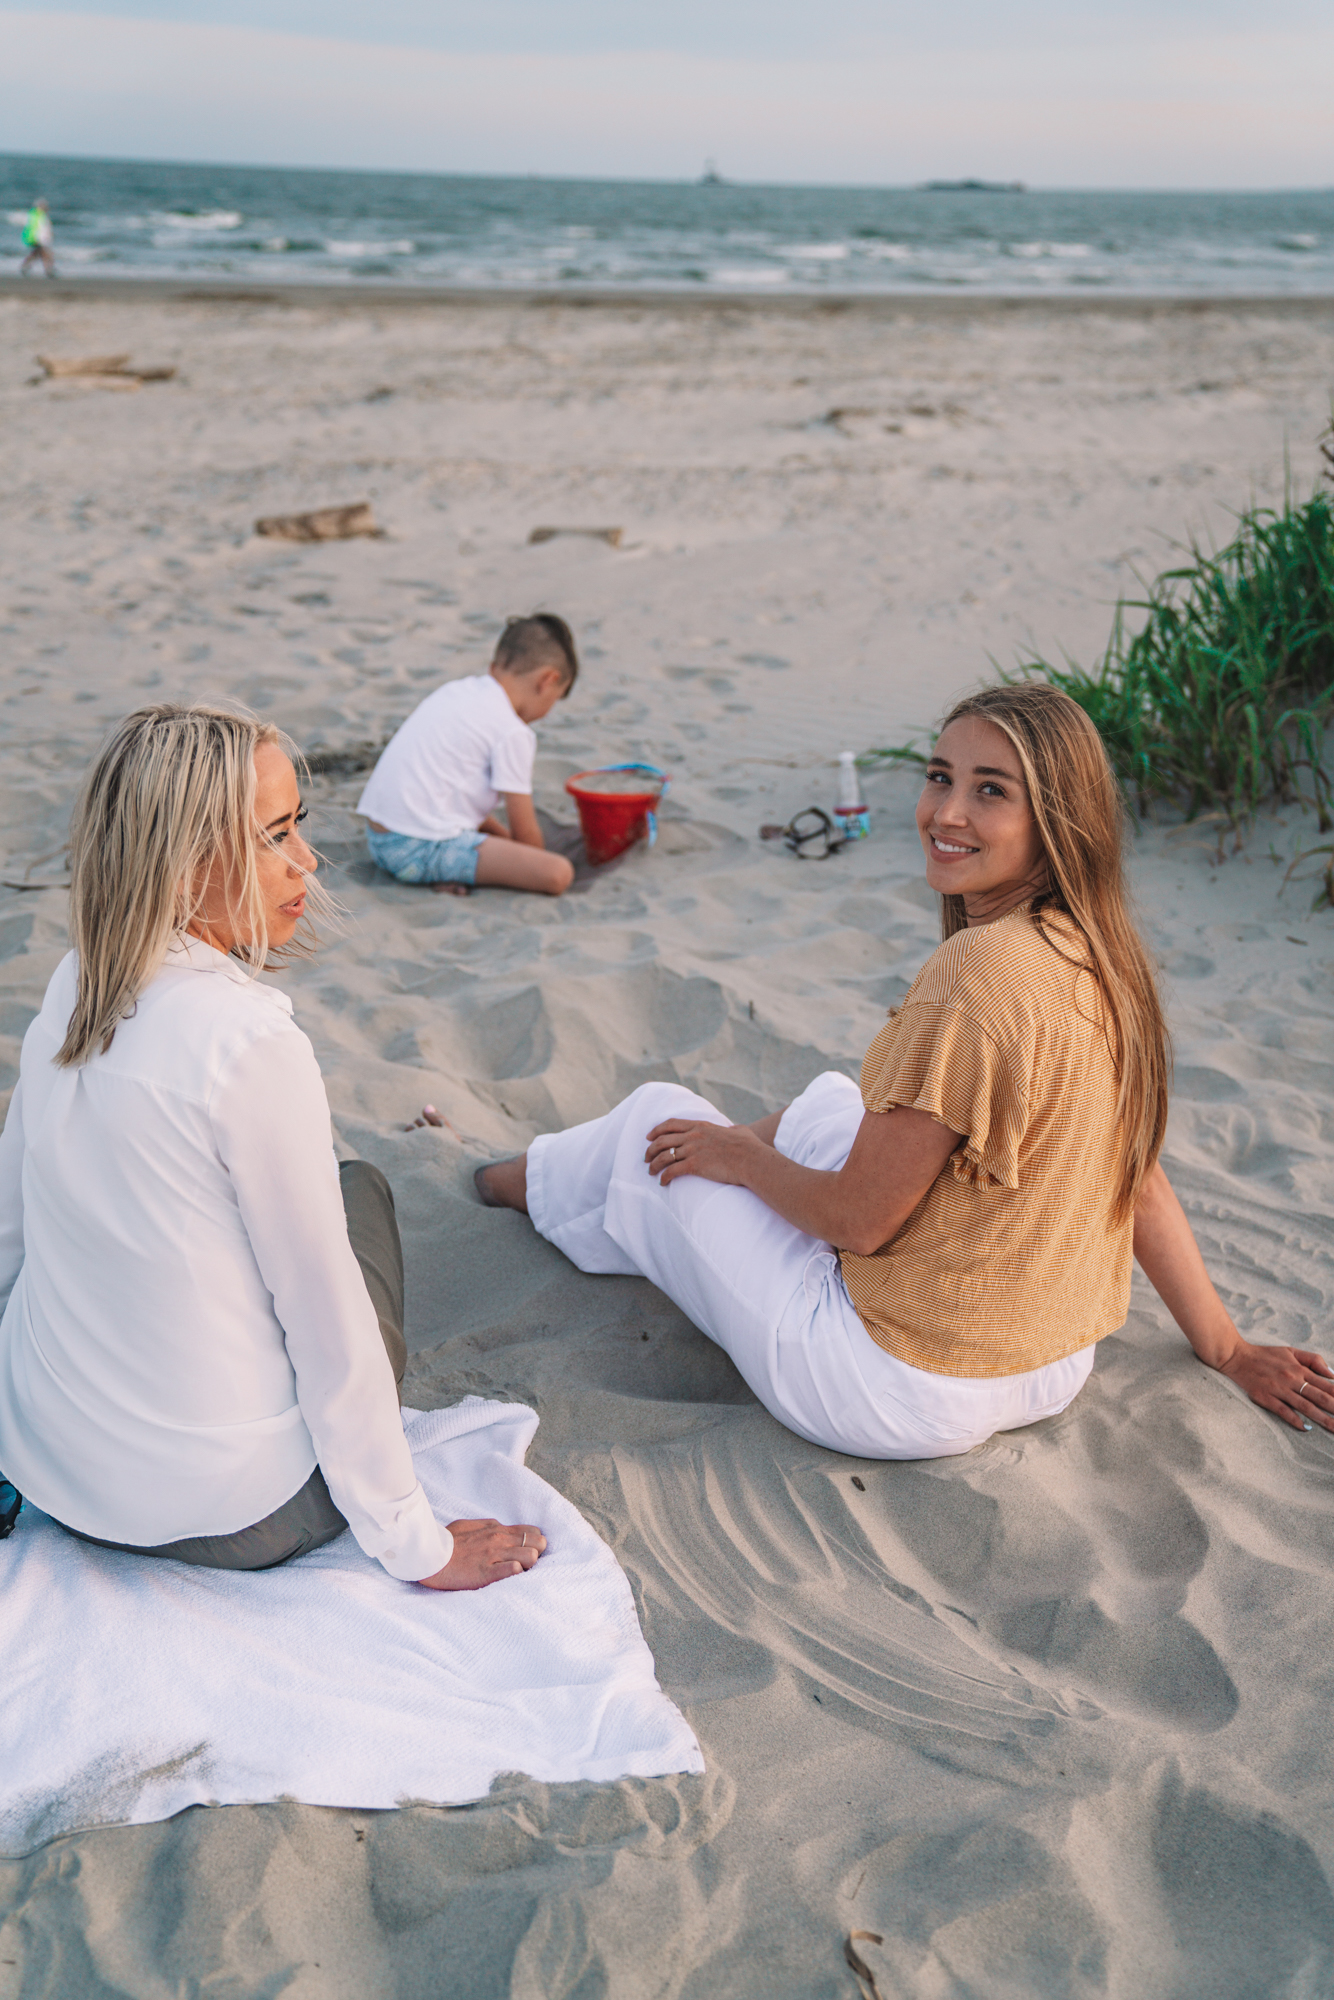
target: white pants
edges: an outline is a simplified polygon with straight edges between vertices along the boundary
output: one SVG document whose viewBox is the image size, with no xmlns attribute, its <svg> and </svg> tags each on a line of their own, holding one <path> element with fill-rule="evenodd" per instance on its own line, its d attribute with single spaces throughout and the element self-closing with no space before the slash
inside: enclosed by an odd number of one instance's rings
<svg viewBox="0 0 1334 2000">
<path fill-rule="evenodd" d="M 1094 1347 L 1025 1374 L 995 1378 L 958 1378 L 924 1372 L 893 1357 L 870 1339 L 845 1289 L 832 1246 L 793 1227 L 749 1191 L 685 1175 L 664 1189 L 643 1163 L 648 1131 L 669 1117 L 729 1123 L 712 1105 L 680 1085 L 645 1084 L 604 1117 L 534 1141 L 528 1153 L 527 1201 L 535 1227 L 584 1271 L 646 1276 L 725 1352 L 774 1418 L 813 1443 L 863 1458 L 912 1459 L 960 1454 L 991 1436 L 1056 1414 L 1068 1406 L 1092 1370 Z M 847 1076 L 830 1072 L 818 1077 L 784 1114 L 777 1133 L 777 1149 L 802 1165 L 831 1172 L 843 1166 L 863 1115 L 860 1094 Z"/>
</svg>

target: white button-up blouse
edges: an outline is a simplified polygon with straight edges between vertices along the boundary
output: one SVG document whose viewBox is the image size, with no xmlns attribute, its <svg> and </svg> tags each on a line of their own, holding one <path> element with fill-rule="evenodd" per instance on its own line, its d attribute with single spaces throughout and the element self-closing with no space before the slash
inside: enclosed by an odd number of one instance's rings
<svg viewBox="0 0 1334 2000">
<path fill-rule="evenodd" d="M 180 939 L 106 1050 L 73 1069 L 54 1065 L 75 1000 L 75 954 L 62 960 L 23 1042 L 20 1074 L 0 1145 L 0 1397 L 0 1469 L 34 1504 L 69 1526 L 104 1540 L 145 1546 L 239 1530 L 262 1519 L 297 1493 L 318 1463 L 360 1546 L 401 1580 L 433 1575 L 450 1559 L 453 1538 L 435 1519 L 415 1475 L 376 1314 L 348 1240 L 325 1092 L 311 1044 L 292 1019 L 291 1001 L 200 940 Z"/>
</svg>

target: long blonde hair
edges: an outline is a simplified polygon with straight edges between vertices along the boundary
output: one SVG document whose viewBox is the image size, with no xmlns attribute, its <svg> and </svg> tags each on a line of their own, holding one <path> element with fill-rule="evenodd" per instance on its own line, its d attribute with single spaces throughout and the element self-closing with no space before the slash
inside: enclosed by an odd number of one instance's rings
<svg viewBox="0 0 1334 2000">
<path fill-rule="evenodd" d="M 970 716 L 1000 728 L 1017 755 L 1046 860 L 1049 886 L 1033 903 L 1033 921 L 1058 951 L 1062 946 L 1043 923 L 1043 910 L 1062 910 L 1081 933 L 1103 1002 L 1106 1033 L 1118 1080 L 1117 1115 L 1123 1146 L 1122 1174 L 1114 1207 L 1114 1220 L 1125 1222 L 1158 1158 L 1166 1128 L 1170 1074 L 1170 1045 L 1155 974 L 1129 908 L 1123 866 L 1126 819 L 1124 805 L 1097 729 L 1086 713 L 1067 694 L 1045 682 L 1028 681 L 987 688 L 956 703 L 942 726 Z M 962 896 L 943 896 L 941 933 L 946 939 L 968 925 Z"/>
<path fill-rule="evenodd" d="M 75 808 L 71 829 L 71 940 L 78 958 L 76 1001 L 56 1063 L 74 1068 L 110 1046 L 118 1024 L 132 1013 L 138 997 L 160 968 L 173 939 L 198 917 L 213 862 L 225 856 L 229 916 L 234 934 L 250 941 L 235 954 L 256 973 L 272 958 L 255 860 L 267 835 L 255 824 L 255 750 L 262 744 L 275 745 L 299 763 L 299 754 L 277 728 L 248 714 L 198 704 L 153 706 L 133 713 L 118 726 L 90 772 Z M 309 956 L 315 945 L 311 930 L 274 957 Z M 307 895 L 328 906 L 310 876 Z"/>
</svg>

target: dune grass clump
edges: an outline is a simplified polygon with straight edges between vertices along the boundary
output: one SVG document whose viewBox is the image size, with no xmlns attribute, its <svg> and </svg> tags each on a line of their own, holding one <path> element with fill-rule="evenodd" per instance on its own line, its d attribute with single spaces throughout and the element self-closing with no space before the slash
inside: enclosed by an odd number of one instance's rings
<svg viewBox="0 0 1334 2000">
<path fill-rule="evenodd" d="M 1142 598 L 1119 601 L 1108 648 L 1094 669 L 1025 658 L 1003 679 L 1042 678 L 1067 692 L 1095 721 L 1129 801 L 1142 816 L 1157 801 L 1182 810 L 1188 819 L 1211 814 L 1237 837 L 1264 802 L 1314 807 L 1322 833 L 1334 830 L 1334 780 L 1326 763 L 1326 735 L 1334 716 L 1334 493 L 1317 491 L 1307 503 L 1245 512 L 1229 545 L 1212 554 L 1193 544 L 1188 562 L 1157 577 Z M 917 743 L 869 750 L 858 761 L 862 768 L 927 761 Z M 1320 899 L 1334 903 L 1334 863 L 1331 858 Z M 1334 480 L 1334 426 L 1321 446 Z M 1309 854 L 1334 854 L 1334 844 L 1309 850 Z"/>
<path fill-rule="evenodd" d="M 1125 790 L 1142 814 L 1154 800 L 1177 806 L 1190 818 L 1213 811 L 1237 831 L 1265 801 L 1314 805 L 1322 832 L 1334 827 L 1334 784 L 1325 762 L 1325 736 L 1334 712 L 1334 500 L 1319 491 L 1306 503 L 1242 514 L 1233 540 L 1216 554 L 1193 546 L 1189 563 L 1160 575 L 1143 598 L 1119 603 L 1108 650 L 1093 671 L 1036 659 L 1022 661 L 1014 677 L 1041 676 L 1068 693 L 1094 719 Z"/>
</svg>

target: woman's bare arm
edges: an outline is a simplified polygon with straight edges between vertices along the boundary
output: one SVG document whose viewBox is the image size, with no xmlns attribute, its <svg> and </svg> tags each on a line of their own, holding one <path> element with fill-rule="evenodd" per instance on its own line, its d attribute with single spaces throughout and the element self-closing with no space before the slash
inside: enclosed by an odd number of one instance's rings
<svg viewBox="0 0 1334 2000">
<path fill-rule="evenodd" d="M 1334 1432 L 1334 1372 L 1318 1354 L 1285 1346 L 1256 1345 L 1246 1341 L 1239 1333 L 1210 1280 L 1187 1219 L 1160 1163 L 1144 1185 L 1134 1217 L 1134 1256 L 1200 1359 L 1242 1386 L 1253 1401 L 1299 1430 L 1314 1422 Z"/>
<path fill-rule="evenodd" d="M 684 1173 L 748 1188 L 794 1226 L 855 1254 L 871 1254 L 892 1238 L 913 1212 L 963 1139 L 922 1112 L 911 1108 L 865 1114 L 844 1168 L 832 1173 L 798 1166 L 752 1127 L 668 1119 L 649 1134 L 646 1161 L 665 1186 Z"/>
</svg>

